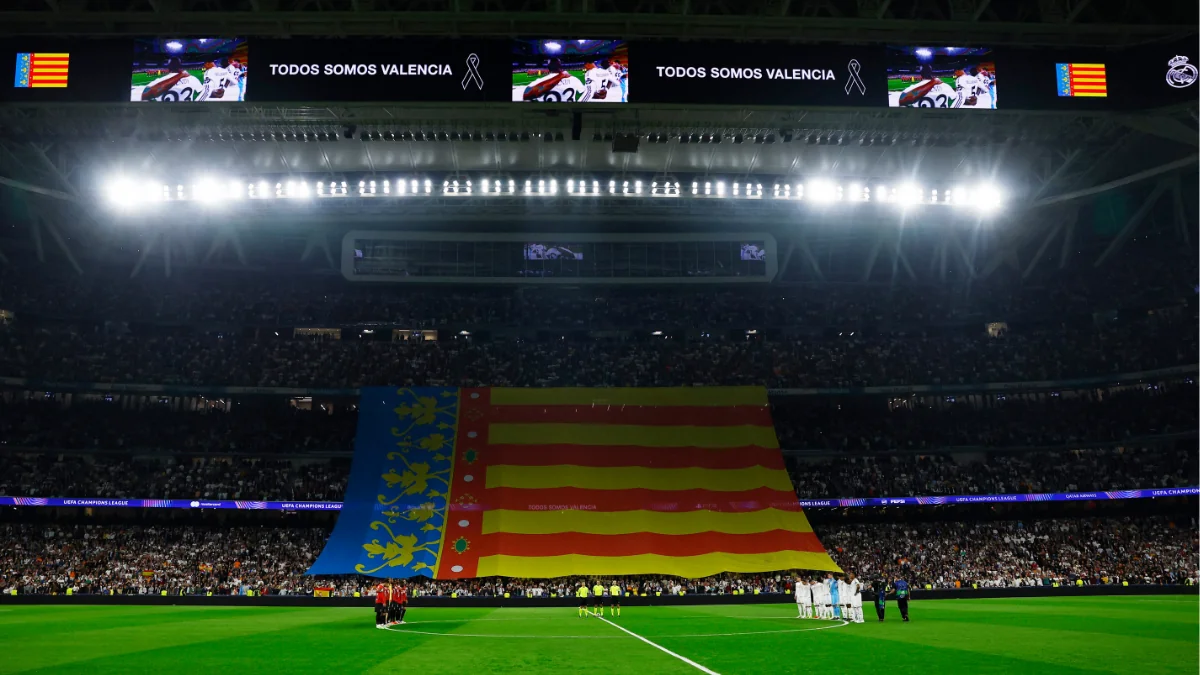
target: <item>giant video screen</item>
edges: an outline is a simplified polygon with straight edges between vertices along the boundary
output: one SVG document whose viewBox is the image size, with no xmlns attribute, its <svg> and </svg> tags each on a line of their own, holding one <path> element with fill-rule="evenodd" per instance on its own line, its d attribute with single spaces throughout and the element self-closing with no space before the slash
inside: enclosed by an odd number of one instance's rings
<svg viewBox="0 0 1200 675">
<path fill-rule="evenodd" d="M 618 40 L 554 39 L 518 40 L 513 43 L 512 100 L 516 102 L 584 103 L 628 103 L 629 52 L 627 42 Z"/>
<path fill-rule="evenodd" d="M 946 109 L 997 109 L 997 96 L 995 64 L 992 48 L 956 47 L 889 46 L 886 59 L 889 107 L 941 108 Z"/>
<path fill-rule="evenodd" d="M 167 38 L 163 39 L 140 39 L 135 41 L 131 80 L 130 98 L 131 102 L 244 102 L 248 81 L 248 52 L 246 38 L 203 38 L 193 39 Z"/>
</svg>

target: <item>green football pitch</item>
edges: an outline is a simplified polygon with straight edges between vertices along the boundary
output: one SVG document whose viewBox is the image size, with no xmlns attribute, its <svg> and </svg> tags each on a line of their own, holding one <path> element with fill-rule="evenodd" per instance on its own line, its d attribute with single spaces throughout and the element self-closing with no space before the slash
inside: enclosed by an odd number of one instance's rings
<svg viewBox="0 0 1200 675">
<path fill-rule="evenodd" d="M 157 79 L 163 76 L 165 72 L 155 74 L 140 72 L 134 72 L 132 75 L 132 86 L 134 87 L 147 85 Z M 203 83 L 204 71 L 200 69 L 187 71 Z"/>
<path fill-rule="evenodd" d="M 531 75 L 526 72 L 513 72 L 513 87 L 519 86 L 523 87 L 527 86 L 544 75 L 535 76 Z M 568 73 L 583 81 L 586 75 L 585 70 L 567 70 Z"/>
<path fill-rule="evenodd" d="M 1177 596 L 1007 600 L 913 601 L 910 623 L 901 623 L 893 605 L 882 625 L 872 617 L 862 625 L 796 620 L 794 605 L 755 605 L 625 608 L 620 618 L 579 618 L 575 609 L 412 608 L 406 625 L 377 631 L 369 608 L 260 608 L 200 607 L 0 606 L 0 673 L 160 673 L 164 674 L 399 673 L 478 675 L 494 673 L 696 674 L 803 673 L 1053 673 L 1194 673 L 1198 672 L 1198 598 Z"/>
</svg>

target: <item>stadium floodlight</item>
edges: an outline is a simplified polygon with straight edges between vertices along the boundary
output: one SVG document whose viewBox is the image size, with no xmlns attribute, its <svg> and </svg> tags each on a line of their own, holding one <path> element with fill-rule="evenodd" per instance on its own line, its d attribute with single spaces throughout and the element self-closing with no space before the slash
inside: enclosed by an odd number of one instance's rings
<svg viewBox="0 0 1200 675">
<path fill-rule="evenodd" d="M 639 180 L 635 182 L 635 190 L 636 194 L 641 194 L 642 192 L 642 181 Z"/>
<path fill-rule="evenodd" d="M 814 180 L 806 184 L 805 189 L 806 194 L 810 200 L 822 203 L 828 203 L 838 200 L 838 186 L 832 182 L 827 180 Z"/>
<path fill-rule="evenodd" d="M 875 192 L 875 196 L 876 200 L 884 202 L 889 201 L 889 193 L 886 185 L 877 185 Z"/>
<path fill-rule="evenodd" d="M 863 188 L 860 184 L 852 183 L 843 191 L 844 199 L 847 201 L 864 201 L 864 196 Z"/>
<path fill-rule="evenodd" d="M 560 43 L 552 41 L 548 41 L 544 43 L 544 47 L 548 53 L 555 53 L 561 51 L 562 47 Z"/>
<path fill-rule="evenodd" d="M 214 178 L 205 176 L 197 179 L 192 187 L 192 199 L 198 202 L 202 208 L 218 208 L 225 204 L 227 198 L 232 196 L 229 191 L 222 188 Z M 232 192 L 236 194 L 236 190 Z"/>
<path fill-rule="evenodd" d="M 972 203 L 975 204 L 985 211 L 990 212 L 998 210 L 1003 206 L 1004 198 L 1003 190 L 994 185 L 987 184 L 979 186 L 975 189 L 972 195 Z"/>
<path fill-rule="evenodd" d="M 904 206 L 909 206 L 922 203 L 923 199 L 923 191 L 920 186 L 913 183 L 904 183 L 896 188 L 895 197 L 897 202 Z"/>
<path fill-rule="evenodd" d="M 431 194 L 432 185 L 432 181 L 430 179 L 426 179 L 425 182 L 425 194 Z"/>
<path fill-rule="evenodd" d="M 166 49 L 171 52 L 178 52 L 182 50 L 183 46 L 180 42 L 176 41 L 170 41 L 165 44 Z"/>
<path fill-rule="evenodd" d="M 725 183 L 722 181 L 717 181 L 717 196 L 724 196 L 725 187 Z"/>
<path fill-rule="evenodd" d="M 107 182 L 103 189 L 104 196 L 111 206 L 123 209 L 129 209 L 137 206 L 139 202 L 137 196 L 139 191 L 133 181 L 124 177 L 118 177 Z"/>
<path fill-rule="evenodd" d="M 928 58 L 932 56 L 932 50 L 925 48 L 919 48 L 914 51 L 915 55 L 922 58 Z"/>
</svg>

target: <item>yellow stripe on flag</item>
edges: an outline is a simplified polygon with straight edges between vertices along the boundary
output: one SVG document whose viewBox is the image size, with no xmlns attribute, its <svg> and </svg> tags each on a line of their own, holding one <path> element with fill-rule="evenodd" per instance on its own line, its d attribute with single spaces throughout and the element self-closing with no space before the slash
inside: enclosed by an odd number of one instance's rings
<svg viewBox="0 0 1200 675">
<path fill-rule="evenodd" d="M 491 405 L 621 405 L 644 406 L 740 406 L 767 405 L 768 401 L 765 387 L 684 387 L 662 388 L 491 388 Z"/>
<path fill-rule="evenodd" d="M 69 59 L 69 53 L 33 53 L 32 55 L 34 59 Z"/>
<path fill-rule="evenodd" d="M 1106 92 L 1083 92 L 1077 91 L 1072 95 L 1075 97 L 1106 97 Z"/>
<path fill-rule="evenodd" d="M 802 512 L 772 509 L 749 512 L 722 512 L 704 511 L 666 512 L 639 510 L 615 512 L 605 512 L 574 510 L 560 511 L 527 511 L 501 510 L 485 511 L 483 519 L 483 533 L 545 534 L 576 533 L 599 535 L 617 535 L 647 532 L 662 534 L 681 535 L 714 532 L 733 534 L 751 534 L 780 530 L 802 533 L 812 532 L 811 526 Z"/>
<path fill-rule="evenodd" d="M 690 578 L 704 577 L 728 571 L 747 573 L 797 569 L 842 572 L 827 553 L 782 551 L 762 554 L 746 554 L 712 553 L 695 556 L 675 557 L 653 554 L 619 557 L 572 555 L 537 557 L 521 557 L 501 555 L 479 558 L 477 577 L 506 576 L 522 578 L 548 578 L 571 575 L 596 575 L 665 574 Z"/>
<path fill-rule="evenodd" d="M 643 425 L 543 423 L 511 424 L 489 424 L 489 444 L 527 445 L 634 446 L 724 448 L 752 446 L 767 448 L 778 448 L 778 441 L 773 427 L 753 425 L 723 426 L 657 426 Z"/>
<path fill-rule="evenodd" d="M 692 468 L 660 469 L 640 467 L 587 467 L 571 465 L 535 466 L 493 465 L 486 468 L 486 488 L 502 487 L 528 489 L 541 489 L 565 487 L 606 490 L 623 490 L 640 488 L 668 491 L 699 489 L 724 492 L 752 490 L 763 487 L 790 492 L 793 487 L 785 471 L 757 466 L 739 469 L 718 469 Z"/>
<path fill-rule="evenodd" d="M 1071 63 L 1068 67 L 1075 69 L 1105 69 L 1105 64 L 1098 64 L 1076 63 Z"/>
</svg>

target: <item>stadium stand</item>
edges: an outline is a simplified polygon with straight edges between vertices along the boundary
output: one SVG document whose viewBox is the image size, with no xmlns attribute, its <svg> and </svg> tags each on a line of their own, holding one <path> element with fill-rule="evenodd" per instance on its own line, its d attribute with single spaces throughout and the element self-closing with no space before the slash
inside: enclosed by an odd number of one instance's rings
<svg viewBox="0 0 1200 675">
<path fill-rule="evenodd" d="M 945 588 L 1047 586 L 1053 583 L 1116 584 L 1181 584 L 1196 577 L 1196 520 L 1140 519 L 1084 519 L 1014 522 L 856 525 L 828 529 L 821 533 L 839 564 L 868 579 L 904 572 L 917 587 Z M 356 577 L 315 579 L 303 575 L 322 547 L 327 531 L 320 528 L 257 527 L 223 528 L 153 526 L 94 526 L 30 524 L 0 526 L 0 593 L 64 593 L 68 587 L 79 593 L 160 595 L 245 593 L 311 595 L 315 586 L 330 586 L 337 595 L 365 594 L 374 581 Z M 728 575 L 693 580 L 644 576 L 621 578 L 620 584 L 641 594 L 789 592 L 792 576 L 785 573 Z M 479 579 L 460 581 L 412 580 L 418 594 L 446 596 L 497 596 L 505 593 L 537 597 L 566 596 L 585 578 L 551 579 Z"/>
</svg>

